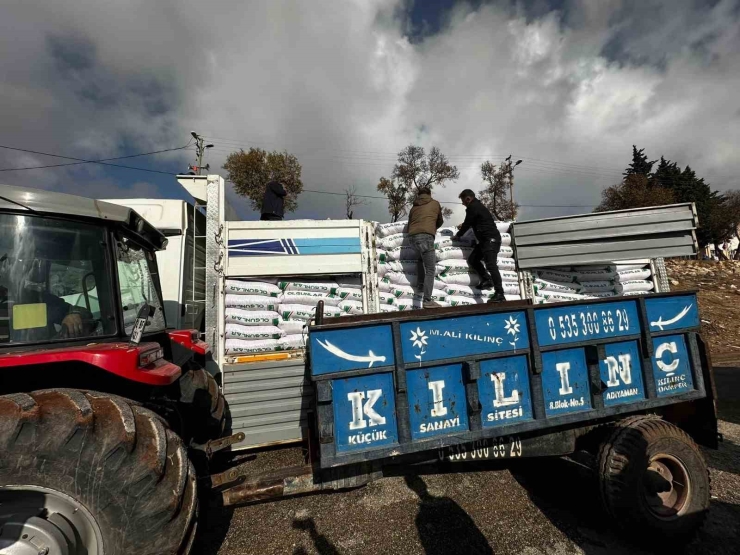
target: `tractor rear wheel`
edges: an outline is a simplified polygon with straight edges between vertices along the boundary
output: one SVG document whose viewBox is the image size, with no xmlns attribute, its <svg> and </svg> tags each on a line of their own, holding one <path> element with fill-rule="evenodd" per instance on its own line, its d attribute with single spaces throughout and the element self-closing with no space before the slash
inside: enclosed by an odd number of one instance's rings
<svg viewBox="0 0 740 555">
<path fill-rule="evenodd" d="M 0 550 L 12 545 L 21 553 L 59 553 L 72 555 L 165 554 L 185 554 L 189 552 L 195 533 L 198 500 L 195 473 L 182 441 L 157 414 L 131 401 L 113 395 L 68 389 L 53 389 L 0 396 Z"/>
</svg>

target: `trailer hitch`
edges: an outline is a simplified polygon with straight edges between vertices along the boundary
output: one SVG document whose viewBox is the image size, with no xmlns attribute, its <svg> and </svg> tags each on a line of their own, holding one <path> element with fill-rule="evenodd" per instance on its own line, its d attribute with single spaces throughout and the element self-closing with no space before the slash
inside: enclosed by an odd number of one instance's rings
<svg viewBox="0 0 740 555">
<path fill-rule="evenodd" d="M 219 439 L 209 441 L 203 444 L 191 443 L 190 447 L 195 450 L 205 453 L 206 457 L 210 459 L 215 453 L 242 441 L 245 439 L 245 435 L 242 431 Z"/>
</svg>

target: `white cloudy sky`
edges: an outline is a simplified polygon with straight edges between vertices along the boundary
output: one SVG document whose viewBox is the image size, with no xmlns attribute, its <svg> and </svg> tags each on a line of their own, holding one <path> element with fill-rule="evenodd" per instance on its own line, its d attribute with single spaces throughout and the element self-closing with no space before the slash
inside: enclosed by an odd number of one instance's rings
<svg viewBox="0 0 740 555">
<path fill-rule="evenodd" d="M 0 145 L 89 159 L 118 156 L 185 145 L 193 128 L 216 144 L 206 160 L 218 169 L 229 151 L 252 146 L 293 151 L 302 163 L 305 189 L 337 192 L 354 184 L 362 194 L 374 195 L 378 177 L 390 175 L 396 152 L 409 143 L 440 147 L 462 171 L 460 180 L 435 193 L 440 200 L 454 202 L 460 188 L 480 188 L 479 164 L 487 158 L 497 163 L 510 153 L 524 161 L 516 173 L 516 195 L 526 218 L 590 211 L 604 187 L 616 182 L 630 158 L 632 144 L 694 168 L 717 189 L 738 188 L 740 125 L 740 0 L 546 0 L 456 3 L 451 0 L 316 0 L 213 1 L 177 0 L 64 0 L 3 0 L 0 15 Z M 0 183 L 55 189 L 90 196 L 184 196 L 172 176 L 88 165 L 53 169 L 0 172 Z M 304 192 L 295 217 L 343 217 L 342 197 Z M 184 169 L 194 153 L 186 151 L 120 162 L 172 173 Z M 0 169 L 65 162 L 40 155 L 0 149 Z M 355 216 L 386 220 L 385 202 L 371 199 Z M 237 204 L 242 217 L 254 218 L 244 202 Z"/>
</svg>

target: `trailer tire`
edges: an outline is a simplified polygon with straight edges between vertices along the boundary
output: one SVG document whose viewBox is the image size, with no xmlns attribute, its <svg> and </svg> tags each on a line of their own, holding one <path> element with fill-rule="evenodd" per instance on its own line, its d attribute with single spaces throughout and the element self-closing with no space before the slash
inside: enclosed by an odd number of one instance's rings
<svg viewBox="0 0 740 555">
<path fill-rule="evenodd" d="M 710 484 L 708 470 L 700 450 L 688 434 L 676 426 L 654 415 L 629 417 L 616 424 L 612 434 L 601 446 L 598 456 L 598 470 L 602 502 L 610 516 L 633 534 L 641 530 L 646 538 L 653 538 L 662 545 L 684 541 L 702 525 L 710 504 Z"/>
<path fill-rule="evenodd" d="M 184 434 L 187 440 L 191 440 L 197 443 L 203 443 L 221 437 L 226 426 L 227 414 L 227 404 L 220 388 L 214 377 L 201 367 L 197 366 L 191 368 L 184 372 L 179 381 L 180 388 L 179 409 L 184 425 Z"/>
<path fill-rule="evenodd" d="M 37 547 L 39 552 L 60 553 L 99 555 L 148 554 L 188 554 L 195 531 L 198 501 L 195 471 L 181 440 L 156 413 L 124 398 L 96 392 L 65 389 L 52 389 L 0 396 L 0 498 L 4 515 L 12 514 L 14 518 L 0 526 L 15 544 L 34 541 L 25 548 Z"/>
</svg>

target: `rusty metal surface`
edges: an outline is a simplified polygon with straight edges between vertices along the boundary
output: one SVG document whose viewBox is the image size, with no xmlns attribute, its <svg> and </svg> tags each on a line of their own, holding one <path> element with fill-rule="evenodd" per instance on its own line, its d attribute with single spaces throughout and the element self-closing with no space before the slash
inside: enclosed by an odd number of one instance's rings
<svg viewBox="0 0 740 555">
<path fill-rule="evenodd" d="M 295 495 L 321 489 L 321 485 L 313 482 L 313 468 L 309 465 L 293 466 L 265 472 L 249 476 L 250 463 L 248 462 L 233 468 L 219 475 L 211 476 L 213 487 L 236 481 L 237 484 L 222 492 L 223 505 L 227 506 L 289 495 Z"/>
</svg>

